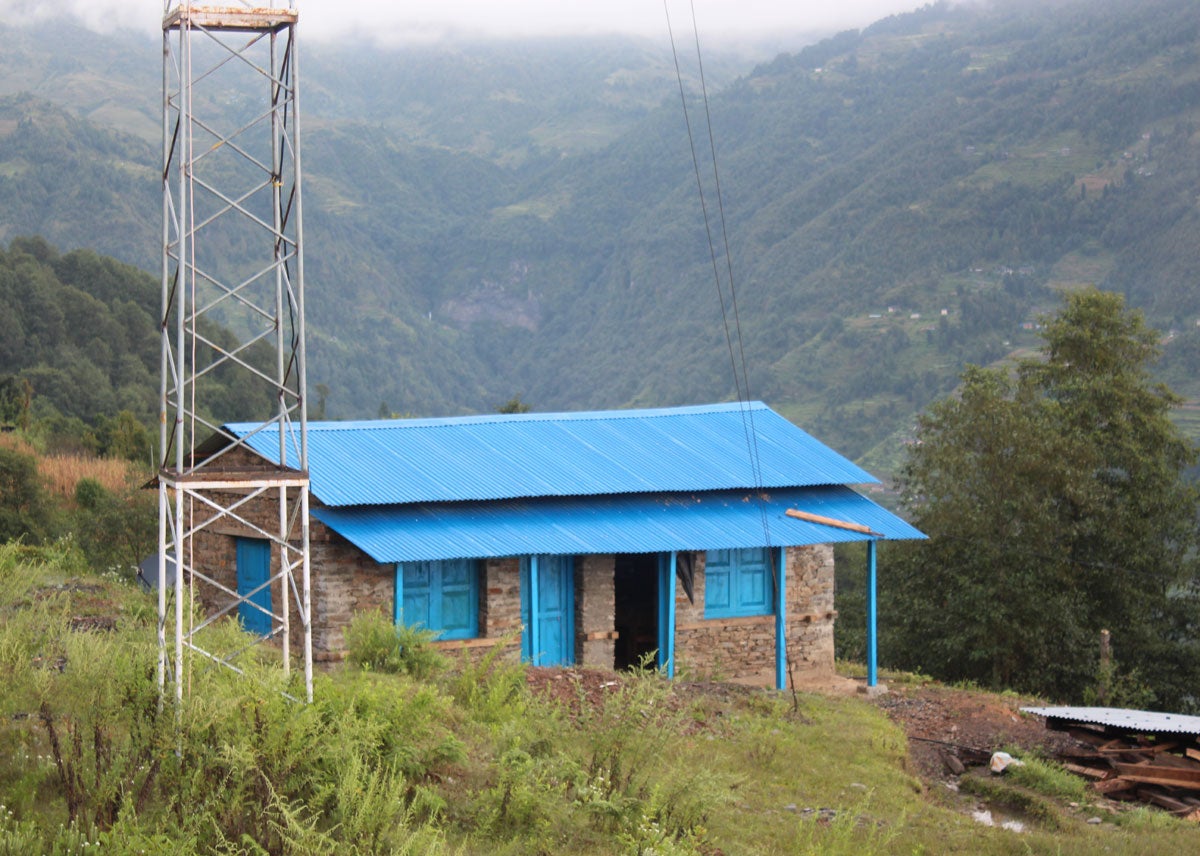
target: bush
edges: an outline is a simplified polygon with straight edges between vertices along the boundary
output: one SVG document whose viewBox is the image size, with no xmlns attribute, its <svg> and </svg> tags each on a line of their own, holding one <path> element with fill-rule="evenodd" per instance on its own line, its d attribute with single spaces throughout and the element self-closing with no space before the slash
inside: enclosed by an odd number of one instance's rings
<svg viewBox="0 0 1200 856">
<path fill-rule="evenodd" d="M 0 445 L 0 543 L 20 539 L 33 544 L 39 543 L 50 535 L 52 521 L 52 508 L 40 481 L 36 461 L 33 457 Z"/>
<path fill-rule="evenodd" d="M 526 665 L 518 661 L 510 661 L 503 658 L 514 638 L 506 637 L 497 641 L 496 645 L 478 660 L 473 660 L 469 652 L 463 651 L 456 669 L 449 682 L 449 690 L 456 702 L 480 722 L 494 724 L 523 717 L 528 709 L 528 695 L 526 679 Z"/>
<path fill-rule="evenodd" d="M 131 484 L 119 492 L 108 491 L 96 478 L 84 477 L 77 482 L 74 496 L 76 508 L 73 514 L 75 532 L 92 568 L 98 571 L 114 569 L 124 572 L 126 578 L 132 579 L 142 558 L 153 551 L 157 535 L 156 527 L 157 511 L 155 495 Z"/>
<path fill-rule="evenodd" d="M 435 632 L 405 625 L 395 626 L 382 611 L 361 612 L 353 617 L 345 632 L 349 661 L 363 668 L 391 674 L 407 674 L 418 679 L 426 679 L 445 669 L 446 660 L 430 643 L 437 637 Z"/>
</svg>

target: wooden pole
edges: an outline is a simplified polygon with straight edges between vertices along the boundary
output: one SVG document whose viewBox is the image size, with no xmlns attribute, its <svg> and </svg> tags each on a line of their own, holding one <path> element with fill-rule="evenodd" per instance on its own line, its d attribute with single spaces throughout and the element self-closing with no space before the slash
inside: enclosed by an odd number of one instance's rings
<svg viewBox="0 0 1200 856">
<path fill-rule="evenodd" d="M 1107 629 L 1101 629 L 1100 634 L 1100 679 L 1098 683 L 1097 699 L 1102 704 L 1108 703 L 1108 692 L 1111 681 L 1111 632 Z"/>
<path fill-rule="evenodd" d="M 787 516 L 827 526 L 858 532 L 863 534 L 872 535 L 876 534 L 867 526 L 811 513 L 795 509 L 787 509 L 785 513 Z"/>
</svg>

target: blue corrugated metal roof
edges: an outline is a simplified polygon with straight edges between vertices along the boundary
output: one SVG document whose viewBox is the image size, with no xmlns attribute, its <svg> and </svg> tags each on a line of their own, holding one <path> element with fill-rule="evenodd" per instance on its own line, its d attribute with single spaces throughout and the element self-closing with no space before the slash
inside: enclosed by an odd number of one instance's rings
<svg viewBox="0 0 1200 856">
<path fill-rule="evenodd" d="M 916 539 L 926 537 L 908 523 L 847 487 L 836 486 L 765 491 L 762 508 L 752 492 L 740 491 L 638 494 L 522 499 L 493 502 L 435 503 L 382 507 L 314 508 L 313 515 L 379 562 L 418 561 L 459 558 L 487 558 L 533 554 L 635 553 L 761 547 L 766 543 L 762 513 L 764 507 L 773 547 L 867 540 L 871 536 L 788 517 L 784 512 L 791 508 L 870 527 L 873 532 L 888 539 Z"/>
<path fill-rule="evenodd" d="M 758 485 L 767 488 L 873 483 L 874 477 L 759 402 L 660 409 L 541 414 L 493 415 L 457 418 L 310 423 L 308 432 L 311 491 L 327 506 L 378 505 L 405 503 L 737 489 Z M 274 462 L 278 452 L 278 434 L 264 430 L 246 441 L 255 451 Z M 752 424 L 762 478 L 754 479 L 747 442 Z M 245 438 L 258 424 L 229 424 L 226 430 Z"/>
</svg>

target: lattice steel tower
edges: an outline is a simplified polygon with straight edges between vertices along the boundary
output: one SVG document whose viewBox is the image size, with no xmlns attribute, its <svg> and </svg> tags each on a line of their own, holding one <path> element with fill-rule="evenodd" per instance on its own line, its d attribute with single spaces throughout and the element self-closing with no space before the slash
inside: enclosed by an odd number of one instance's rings
<svg viewBox="0 0 1200 856">
<path fill-rule="evenodd" d="M 231 636 L 215 624 L 237 617 L 258 631 L 258 641 L 276 641 L 285 674 L 297 654 L 303 658 L 304 695 L 311 701 L 312 680 L 304 300 L 296 31 L 297 14 L 293 0 L 226 1 L 224 6 L 208 6 L 163 0 L 163 229 L 161 333 L 161 468 L 159 474 L 159 684 L 164 693 L 171 684 L 179 701 L 193 668 L 214 663 L 233 668 L 250 645 L 215 651 Z M 260 546 L 262 576 L 248 584 L 197 560 L 213 543 L 233 544 L 236 539 Z M 240 440 L 220 433 L 221 425 L 235 421 L 253 434 L 279 434 L 278 465 L 252 456 Z"/>
</svg>

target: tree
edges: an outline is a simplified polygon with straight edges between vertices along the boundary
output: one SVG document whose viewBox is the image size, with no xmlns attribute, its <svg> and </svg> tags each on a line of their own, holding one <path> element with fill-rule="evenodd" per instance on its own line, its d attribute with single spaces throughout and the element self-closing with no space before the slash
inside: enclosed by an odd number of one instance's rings
<svg viewBox="0 0 1200 856">
<path fill-rule="evenodd" d="M 1179 397 L 1150 378 L 1149 368 L 1158 356 L 1157 334 L 1116 295 L 1088 289 L 1067 296 L 1063 310 L 1047 324 L 1041 356 L 1020 361 L 1015 370 L 967 368 L 957 395 L 934 404 L 920 420 L 900 478 L 903 500 L 930 541 L 900 550 L 882 583 L 885 656 L 898 665 L 921 668 L 939 677 L 971 680 L 1079 701 L 1097 680 L 1099 630 L 1110 629 L 1120 665 L 1152 690 L 1158 703 L 1179 708 L 1196 705 L 1193 688 L 1200 675 L 1200 604 L 1196 556 L 1198 489 L 1183 476 L 1198 454 L 1169 419 Z"/>
<path fill-rule="evenodd" d="M 91 566 L 97 570 L 118 569 L 134 573 L 140 560 L 152 552 L 156 538 L 157 509 L 153 494 L 139 487 L 135 482 L 116 492 L 110 491 L 93 478 L 83 478 L 77 483 L 75 491 L 74 531 L 81 547 Z"/>
<path fill-rule="evenodd" d="M 38 543 L 50 534 L 52 526 L 52 508 L 41 483 L 35 458 L 0 444 L 0 544 L 23 537 L 28 543 Z"/>
<path fill-rule="evenodd" d="M 145 426 L 139 422 L 134 414 L 127 410 L 122 410 L 112 417 L 102 416 L 98 419 L 99 441 L 103 454 L 139 463 L 152 462 L 154 457 L 154 441 Z"/>
<path fill-rule="evenodd" d="M 32 399 L 32 386 L 27 378 L 22 378 L 12 375 L 0 376 L 0 424 L 18 427 L 24 430 L 28 428 L 30 407 Z"/>
<path fill-rule="evenodd" d="M 520 393 L 517 393 L 506 402 L 498 406 L 497 412 L 501 414 L 518 414 L 530 412 L 531 406 L 521 400 Z"/>
</svg>

